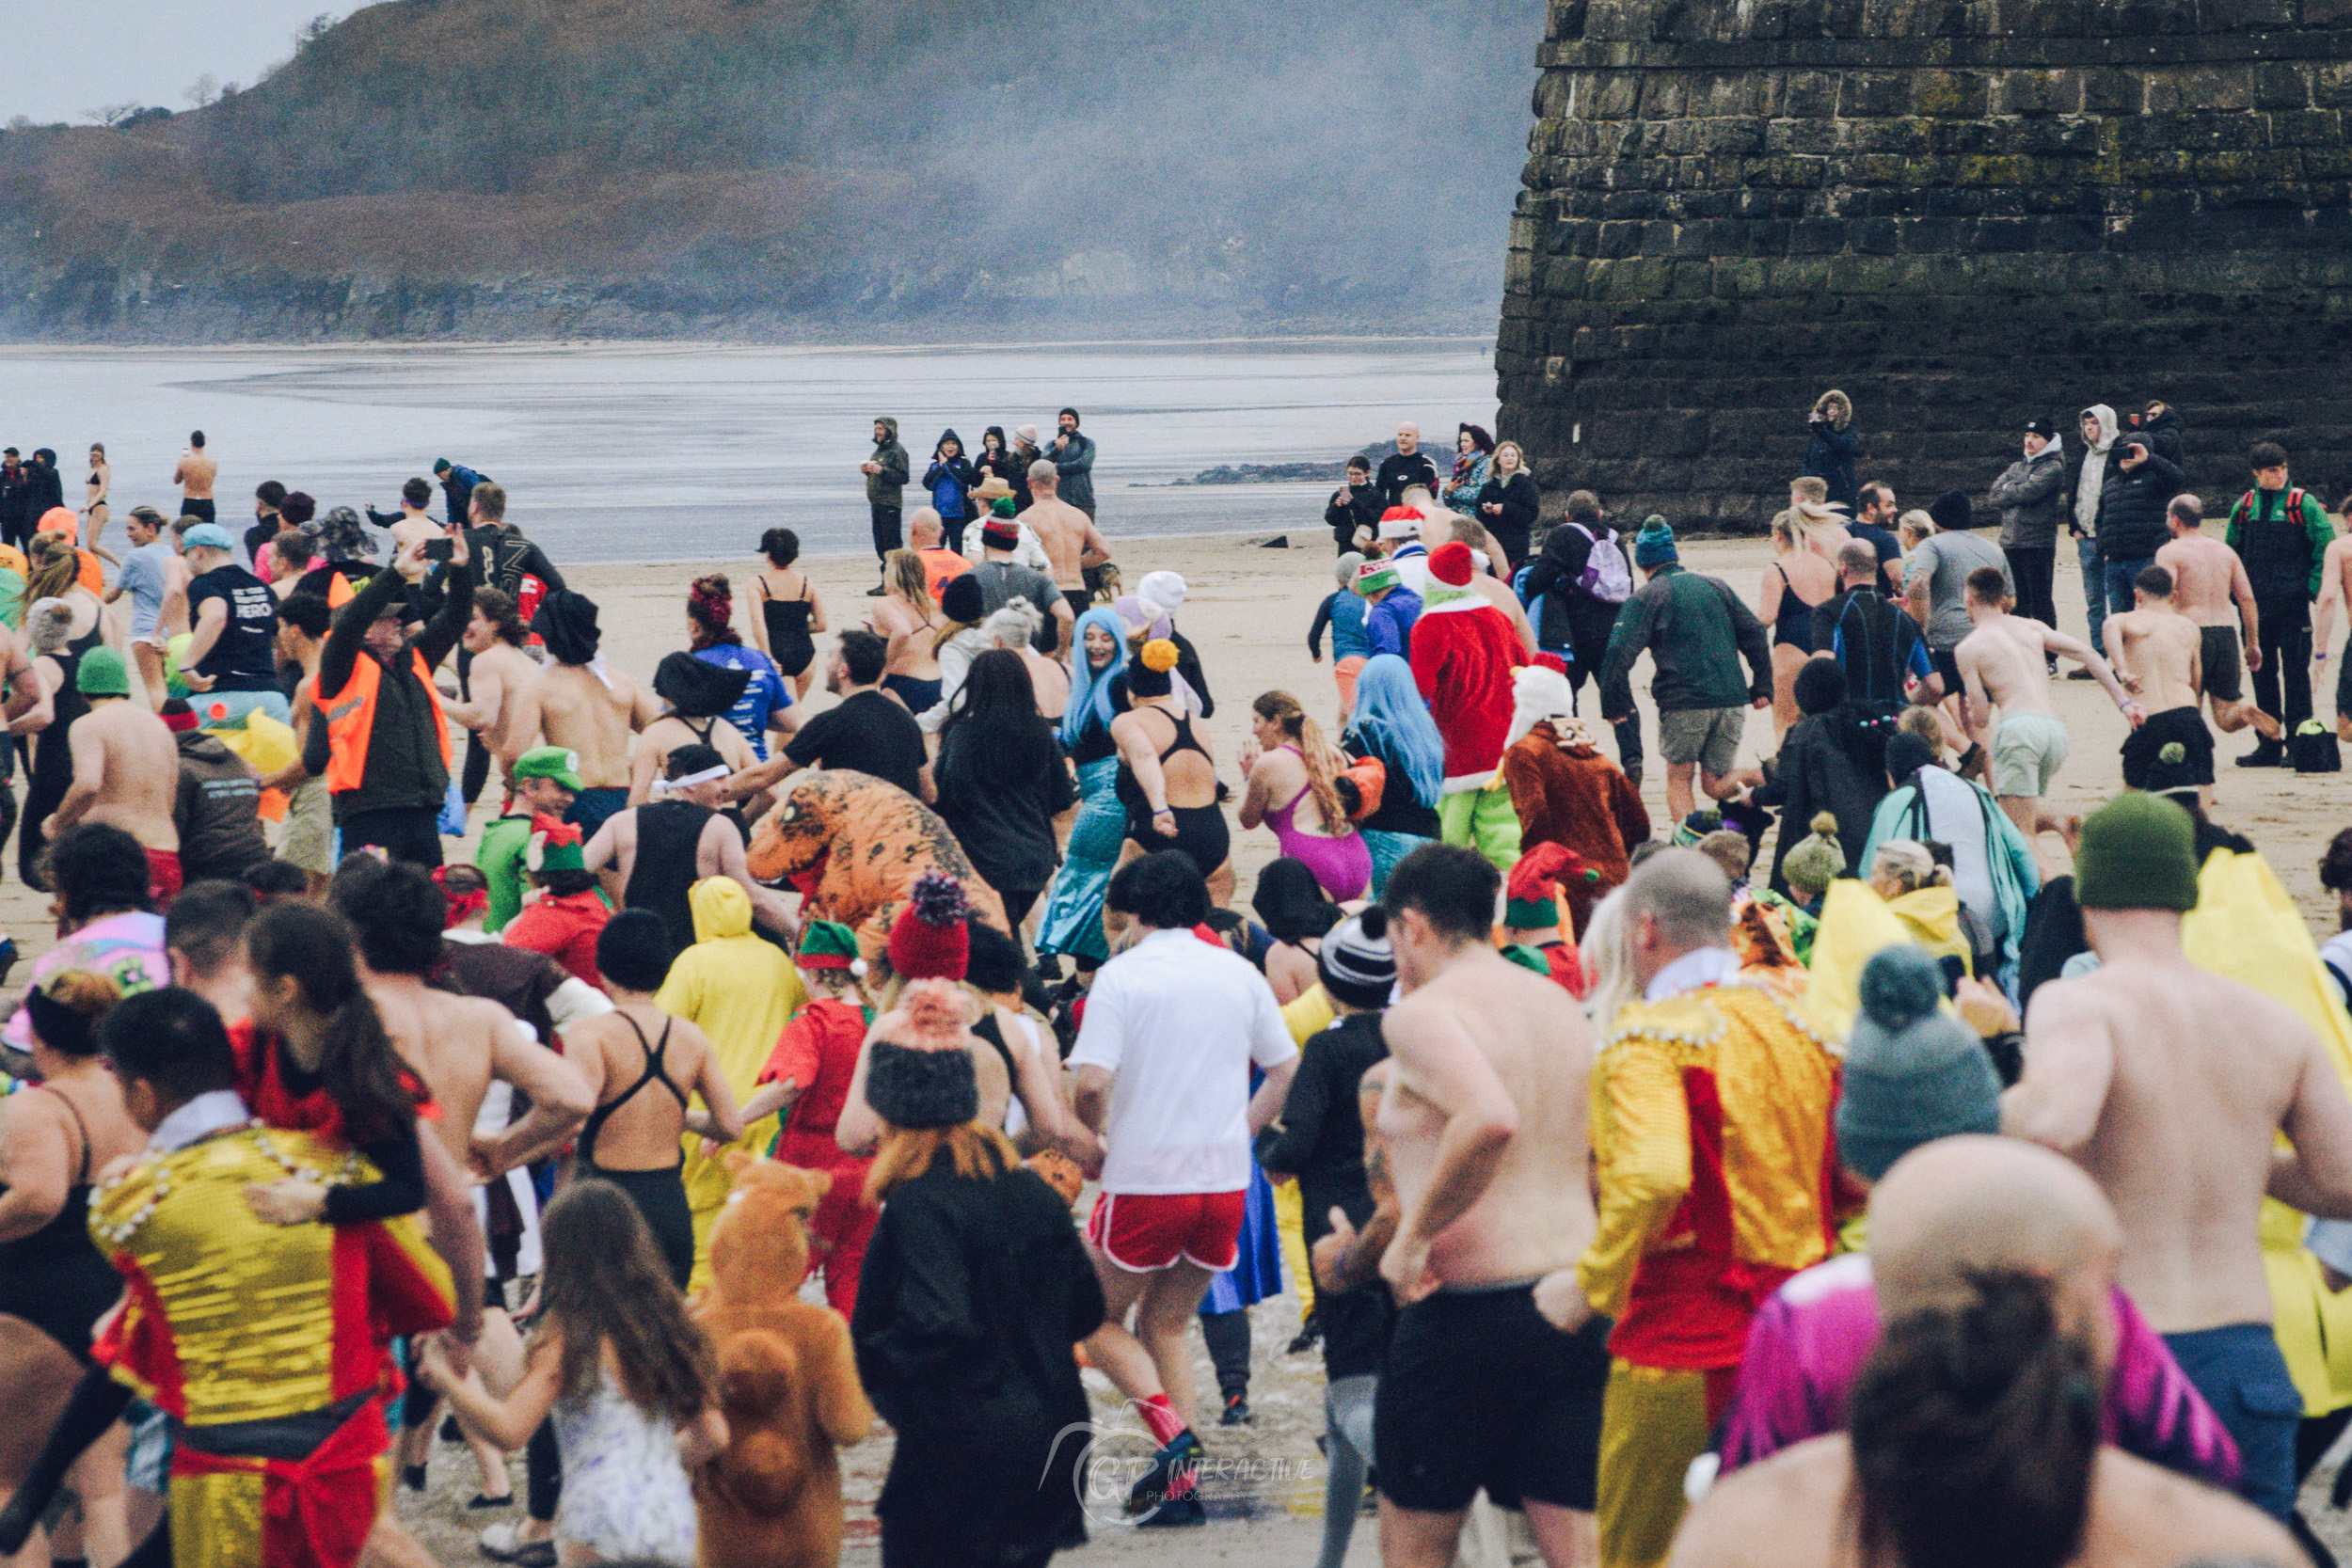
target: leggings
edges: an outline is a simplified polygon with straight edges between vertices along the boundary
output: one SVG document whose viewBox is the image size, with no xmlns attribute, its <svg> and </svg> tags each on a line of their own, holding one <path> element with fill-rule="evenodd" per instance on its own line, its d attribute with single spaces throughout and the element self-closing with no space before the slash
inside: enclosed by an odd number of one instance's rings
<svg viewBox="0 0 2352 1568">
<path fill-rule="evenodd" d="M 1043 890 L 1029 890 L 1025 892 L 1000 892 L 999 895 L 1005 909 L 1009 925 L 1017 932 L 1028 913 L 1042 895 Z"/>
<path fill-rule="evenodd" d="M 1378 1376 L 1368 1373 L 1333 1380 L 1327 1385 L 1324 1401 L 1327 1421 L 1327 1475 L 1322 1551 L 1314 1568 L 1342 1568 L 1364 1496 L 1372 1449 L 1373 1414 Z"/>
<path fill-rule="evenodd" d="M 1200 1321 L 1216 1373 L 1221 1398 L 1228 1403 L 1248 1394 L 1252 1340 L 1247 1307 L 1220 1313 L 1200 1312 Z"/>
</svg>

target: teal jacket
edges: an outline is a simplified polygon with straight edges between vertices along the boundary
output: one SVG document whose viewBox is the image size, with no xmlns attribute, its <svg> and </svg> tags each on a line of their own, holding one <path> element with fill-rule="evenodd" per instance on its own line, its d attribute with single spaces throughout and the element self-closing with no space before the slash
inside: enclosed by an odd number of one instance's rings
<svg viewBox="0 0 2352 1568">
<path fill-rule="evenodd" d="M 2033 849 L 2011 820 L 1982 786 L 1946 771 L 1946 775 L 1974 794 L 1983 826 L 1984 850 L 1994 895 L 2007 928 L 2003 942 L 2000 977 L 2006 987 L 2013 971 L 2031 900 L 2041 890 L 2041 876 Z M 1869 876 L 1878 846 L 1891 838 L 1925 841 L 1932 837 L 1916 774 L 1890 793 L 1878 806 L 1859 863 L 1863 877 Z"/>
</svg>

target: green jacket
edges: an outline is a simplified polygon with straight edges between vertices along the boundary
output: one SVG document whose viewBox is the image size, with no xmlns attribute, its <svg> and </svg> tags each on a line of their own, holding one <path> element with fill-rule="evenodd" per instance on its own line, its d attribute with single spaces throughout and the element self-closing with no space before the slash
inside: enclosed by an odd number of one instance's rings
<svg viewBox="0 0 2352 1568">
<path fill-rule="evenodd" d="M 1653 657 L 1652 698 L 1661 712 L 1740 706 L 1772 694 L 1772 672 L 1769 636 L 1762 623 L 1727 584 L 1673 564 L 1662 568 L 1626 602 L 1615 622 L 1598 680 L 1604 715 L 1622 715 L 1633 711 L 1629 673 L 1645 647 Z M 1744 687 L 1740 680 L 1740 659 L 1744 655 L 1753 677 Z"/>
<path fill-rule="evenodd" d="M 487 885 L 487 901 L 483 929 L 491 935 L 500 932 L 520 912 L 525 882 L 525 858 L 532 832 L 532 815 L 500 816 L 485 825 L 475 856 L 475 865 L 484 873 Z"/>
<path fill-rule="evenodd" d="M 2290 486 L 2277 491 L 2252 490 L 2233 505 L 2227 523 L 2226 543 L 2241 556 L 2257 599 L 2292 597 L 2299 590 L 2305 598 L 2315 598 L 2321 590 L 2324 555 L 2336 534 L 2321 501 L 2307 490 L 2302 497 L 2299 538 L 2296 531 L 2298 519 L 2287 515 L 2286 503 L 2294 489 Z"/>
</svg>

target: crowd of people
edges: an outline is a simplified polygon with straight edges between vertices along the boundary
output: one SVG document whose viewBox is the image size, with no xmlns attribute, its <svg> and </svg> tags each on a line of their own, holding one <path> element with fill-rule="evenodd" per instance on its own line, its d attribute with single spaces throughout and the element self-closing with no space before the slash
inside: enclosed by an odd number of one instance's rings
<svg viewBox="0 0 2352 1568">
<path fill-rule="evenodd" d="M 2333 1560 L 2296 1508 L 2299 1486 L 2352 1419 L 2352 829 L 2322 865 L 2348 934 L 2317 949 L 2252 843 L 2214 822 L 2213 730 L 2257 732 L 2244 767 L 2296 765 L 2352 552 L 2268 442 L 2219 539 L 2180 484 L 2181 415 L 2085 410 L 2080 458 L 2041 420 L 1991 487 L 1997 544 L 1956 494 L 1913 511 L 1858 473 L 1851 399 L 1825 394 L 1755 596 L 1689 566 L 1665 518 L 1620 531 L 1594 493 L 1568 494 L 1549 530 L 1526 452 L 1467 423 L 1443 471 L 1407 423 L 1328 500 L 1337 576 L 1307 635 L 1333 692 L 1257 691 L 1230 772 L 1181 575 L 1123 565 L 1100 525 L 1081 416 L 939 441 L 919 483 L 888 418 L 864 464 L 880 580 L 862 617 L 829 609 L 787 528 L 762 534 L 739 631 L 727 574 L 691 580 L 672 651 L 647 674 L 606 657 L 600 610 L 510 518 L 503 486 L 445 458 L 382 513 L 262 483 L 248 530 L 222 526 L 202 433 L 178 460 L 179 512 L 132 507 L 122 558 L 102 547 L 111 479 L 96 448 L 87 503 L 0 544 L 0 680 L 29 787 L 8 802 L 24 880 L 52 895 L 57 922 L 0 1037 L 0 1385 L 25 1433 L 0 1450 L 0 1552 L 75 1561 L 429 1564 L 373 1478 L 424 1490 L 445 1417 L 479 1480 L 480 1551 L 498 1562 L 728 1561 L 709 1520 L 768 1506 L 725 1480 L 763 1442 L 717 1316 L 728 1226 L 770 1160 L 818 1177 L 795 1226 L 851 1377 L 895 1434 L 879 1515 L 885 1563 L 1038 1565 L 1080 1540 L 1112 1459 L 1082 1480 L 1089 1367 L 1150 1438 L 1112 1504 L 1144 1528 L 1207 1525 L 1218 1432 L 1250 1424 L 1251 1305 L 1289 1289 L 1326 1367 L 1323 1568 L 1340 1568 L 1369 1498 L 1394 1568 L 1533 1552 L 1553 1566 L 1828 1560 L 1842 1541 L 1888 1564 Z M 2084 736 L 2058 716 L 2060 659 L 2115 704 L 2122 794 L 2081 819 L 2051 809 L 2052 782 Z M 2058 627 L 2050 590 L 2060 526 L 2086 542 L 2087 637 Z M 1651 818 L 1634 671 L 1645 654 L 1666 815 Z M 814 863 L 778 876 L 782 842 L 824 818 Z M 0 468 L 0 520 L 47 468 Z M 1775 753 L 1747 757 L 1749 714 L 1770 712 Z M 1276 855 L 1245 880 L 1234 851 L 1263 832 Z"/>
</svg>

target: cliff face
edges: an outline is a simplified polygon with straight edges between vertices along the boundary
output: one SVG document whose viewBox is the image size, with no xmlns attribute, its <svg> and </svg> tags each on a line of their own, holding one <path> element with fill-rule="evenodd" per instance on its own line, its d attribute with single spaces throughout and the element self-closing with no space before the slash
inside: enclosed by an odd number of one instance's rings
<svg viewBox="0 0 2352 1568">
<path fill-rule="evenodd" d="M 1548 494 L 1595 487 L 1619 514 L 1761 528 L 1800 469 L 1807 409 L 1832 385 L 1852 395 L 1866 474 L 1889 480 L 1907 507 L 1955 486 L 1982 500 L 2032 416 L 2057 419 L 2077 456 L 2076 412 L 2097 402 L 2127 413 L 2161 397 L 2189 420 L 2190 482 L 2212 500 L 2246 486 L 2246 446 L 2269 436 L 2290 447 L 2296 479 L 2330 499 L 2352 483 L 2352 417 L 2328 385 L 2352 345 L 2351 0 L 1552 0 L 1535 129 L 1513 233 L 1498 361 L 1505 428 L 1534 452 Z"/>
<path fill-rule="evenodd" d="M 110 129 L 0 132 L 0 334 L 101 339 L 636 335 L 930 337 L 1057 328 L 1107 333 L 1297 329 L 1478 330 L 1489 324 L 1542 0 L 1504 0 L 1432 16 L 1403 0 L 1299 0 L 1274 22 L 1244 0 L 1062 6 L 1033 0 L 403 0 L 371 7 L 310 42 L 264 83 L 200 111 Z"/>
</svg>

